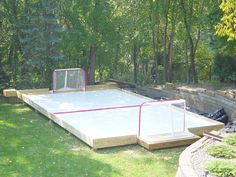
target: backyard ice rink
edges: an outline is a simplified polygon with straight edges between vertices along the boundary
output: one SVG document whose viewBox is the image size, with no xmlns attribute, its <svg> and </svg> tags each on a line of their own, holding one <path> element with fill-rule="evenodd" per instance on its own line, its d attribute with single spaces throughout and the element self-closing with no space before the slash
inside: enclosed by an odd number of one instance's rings
<svg viewBox="0 0 236 177">
<path fill-rule="evenodd" d="M 137 136 L 139 131 L 139 117 L 140 105 L 145 102 L 152 102 L 152 99 L 130 92 L 117 89 L 109 89 L 105 90 L 101 90 L 81 92 L 69 92 L 50 94 L 26 95 L 27 99 L 51 113 L 60 121 L 62 125 L 65 124 L 78 131 L 82 134 L 80 138 L 88 144 L 91 141 L 95 139 L 102 139 L 127 136 Z M 140 127 L 140 137 L 143 139 L 147 139 L 150 141 L 155 141 L 156 135 L 169 135 L 164 138 L 172 139 L 189 136 L 193 135 L 189 133 L 186 134 L 188 128 L 190 128 L 213 125 L 213 123 L 190 114 L 182 108 L 180 104 L 176 106 L 172 104 L 167 104 L 168 102 L 166 102 L 147 104 L 142 107 L 142 113 Z"/>
</svg>

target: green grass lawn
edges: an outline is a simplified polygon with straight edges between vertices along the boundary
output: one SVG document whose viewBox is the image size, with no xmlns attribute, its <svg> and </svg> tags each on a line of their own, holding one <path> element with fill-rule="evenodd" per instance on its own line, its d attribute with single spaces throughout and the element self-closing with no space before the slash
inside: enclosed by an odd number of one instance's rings
<svg viewBox="0 0 236 177">
<path fill-rule="evenodd" d="M 30 176 L 35 177 L 40 176 L 44 177 L 63 176 L 74 177 L 84 176 L 97 177 L 95 176 L 103 177 L 107 176 L 112 177 L 116 176 L 137 177 L 170 177 L 175 175 L 178 165 L 178 159 L 180 154 L 184 149 L 184 147 L 152 151 L 148 151 L 137 145 L 110 148 L 94 151 L 78 139 L 54 123 L 50 123 L 47 118 L 37 113 L 26 106 L 19 104 L 7 104 L 0 101 L 0 176 Z"/>
</svg>

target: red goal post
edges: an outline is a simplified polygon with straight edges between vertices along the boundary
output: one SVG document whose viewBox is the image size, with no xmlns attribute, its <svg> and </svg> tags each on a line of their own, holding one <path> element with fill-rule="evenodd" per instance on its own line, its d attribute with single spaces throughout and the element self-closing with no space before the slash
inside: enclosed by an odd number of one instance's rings
<svg viewBox="0 0 236 177">
<path fill-rule="evenodd" d="M 86 91 L 86 73 L 84 69 L 78 68 L 71 68 L 67 69 L 57 69 L 53 71 L 52 78 L 52 90 L 53 92 L 68 91 L 73 90 Z"/>
</svg>

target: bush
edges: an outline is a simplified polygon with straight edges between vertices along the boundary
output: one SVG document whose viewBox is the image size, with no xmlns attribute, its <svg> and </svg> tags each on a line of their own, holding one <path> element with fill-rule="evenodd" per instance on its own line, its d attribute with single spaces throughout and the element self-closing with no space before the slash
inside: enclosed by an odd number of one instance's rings
<svg viewBox="0 0 236 177">
<path fill-rule="evenodd" d="M 236 150 L 235 152 L 232 148 L 231 150 L 231 147 L 224 145 L 212 145 L 208 147 L 207 152 L 208 154 L 214 156 L 212 157 L 223 158 L 232 158 L 236 157 Z"/>
<path fill-rule="evenodd" d="M 213 65 L 213 72 L 216 77 L 222 82 L 226 82 L 230 81 L 232 82 L 236 82 L 236 59 L 234 57 L 228 56 L 222 56 L 218 55 L 214 60 Z"/>
<path fill-rule="evenodd" d="M 235 177 L 236 175 L 236 164 L 232 162 L 228 162 L 224 161 L 214 160 L 216 161 L 212 161 L 206 164 L 205 163 L 205 167 L 210 173 L 210 174 L 214 175 L 218 177 Z"/>
<path fill-rule="evenodd" d="M 227 136 L 224 138 L 224 142 L 228 143 L 227 144 L 236 146 L 236 134 L 231 135 Z"/>
</svg>

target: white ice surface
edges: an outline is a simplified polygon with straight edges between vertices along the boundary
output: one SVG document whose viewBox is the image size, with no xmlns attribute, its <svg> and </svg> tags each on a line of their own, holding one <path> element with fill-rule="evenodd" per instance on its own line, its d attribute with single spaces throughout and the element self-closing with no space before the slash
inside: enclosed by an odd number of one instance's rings
<svg viewBox="0 0 236 177">
<path fill-rule="evenodd" d="M 36 95 L 27 95 L 27 97 L 41 106 L 41 107 L 46 108 L 50 112 L 63 112 L 68 111 L 89 109 L 102 108 L 133 105 L 140 104 L 145 101 L 152 100 L 144 97 L 141 97 L 125 92 L 115 89 L 111 89 L 109 90 L 88 91 L 84 92 L 68 92 L 52 94 Z"/>
<path fill-rule="evenodd" d="M 83 112 L 64 114 L 57 114 L 56 116 L 61 120 L 72 126 L 93 139 L 100 138 L 113 137 L 129 135 L 137 135 L 138 131 L 138 123 L 139 107 L 132 108 L 129 108 Z M 52 94 L 42 95 L 27 95 L 28 98 L 42 107 L 46 109 L 51 113 L 69 111 L 84 110 L 101 108 L 125 106 L 138 105 L 151 99 L 128 93 L 120 90 L 113 89 L 111 90 L 104 90 L 81 92 L 72 92 Z M 174 109 L 167 106 L 152 105 L 143 107 L 142 111 L 141 130 L 141 135 L 145 136 L 155 134 L 169 133 L 173 131 L 178 132 L 183 131 L 184 123 L 184 113 L 178 109 Z M 190 114 L 186 114 L 186 127 L 189 128 L 204 126 L 213 125 L 211 122 L 200 119 Z"/>
</svg>

